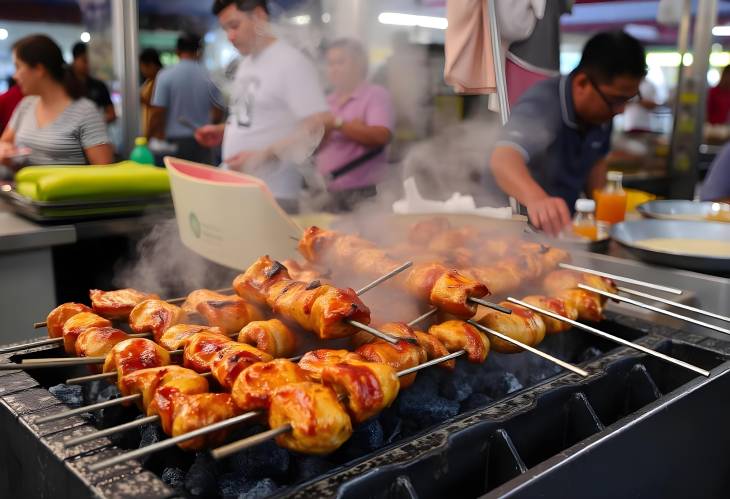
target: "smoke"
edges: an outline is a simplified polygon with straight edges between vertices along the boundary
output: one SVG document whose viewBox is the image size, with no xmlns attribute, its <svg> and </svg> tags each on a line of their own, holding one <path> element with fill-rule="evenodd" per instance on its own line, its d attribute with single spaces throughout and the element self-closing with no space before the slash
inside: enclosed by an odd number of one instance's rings
<svg viewBox="0 0 730 499">
<path fill-rule="evenodd" d="M 180 240 L 176 220 L 173 219 L 157 223 L 149 233 L 138 242 L 136 249 L 136 254 L 132 261 L 119 262 L 115 271 L 114 285 L 119 288 L 129 287 L 159 294 L 164 297 L 169 297 L 185 295 L 192 290 L 201 288 L 218 289 L 230 286 L 236 271 L 210 262 L 185 247 Z"/>
</svg>

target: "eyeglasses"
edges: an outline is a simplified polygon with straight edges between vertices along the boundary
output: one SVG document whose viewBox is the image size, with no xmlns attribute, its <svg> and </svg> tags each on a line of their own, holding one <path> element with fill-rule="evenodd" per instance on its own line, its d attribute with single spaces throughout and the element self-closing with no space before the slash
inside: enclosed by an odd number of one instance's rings
<svg viewBox="0 0 730 499">
<path fill-rule="evenodd" d="M 618 97 L 610 98 L 602 91 L 600 89 L 598 85 L 593 78 L 589 77 L 588 78 L 589 81 L 604 102 L 612 112 L 615 112 L 630 102 L 635 101 L 641 101 L 641 94 L 639 90 L 636 94 L 628 98 L 624 97 Z"/>
</svg>

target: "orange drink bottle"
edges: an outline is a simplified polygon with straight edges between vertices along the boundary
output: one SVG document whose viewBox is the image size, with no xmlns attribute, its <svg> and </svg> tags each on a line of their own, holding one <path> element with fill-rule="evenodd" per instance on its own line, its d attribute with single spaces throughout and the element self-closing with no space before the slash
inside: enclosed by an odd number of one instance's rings
<svg viewBox="0 0 730 499">
<path fill-rule="evenodd" d="M 627 195 L 623 189 L 622 184 L 622 172 L 610 171 L 607 174 L 607 185 L 597 195 L 597 199 L 596 220 L 611 224 L 613 224 L 624 221 L 627 203 Z"/>
<path fill-rule="evenodd" d="M 573 221 L 572 228 L 575 235 L 592 240 L 596 240 L 598 236 L 596 222 L 594 215 L 596 205 L 595 201 L 588 199 L 577 199 L 575 205 L 576 212 Z"/>
</svg>

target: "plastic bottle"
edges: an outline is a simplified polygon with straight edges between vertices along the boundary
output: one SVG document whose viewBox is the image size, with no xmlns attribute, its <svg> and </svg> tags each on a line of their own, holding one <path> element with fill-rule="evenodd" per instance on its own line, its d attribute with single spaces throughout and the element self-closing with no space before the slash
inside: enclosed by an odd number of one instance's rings
<svg viewBox="0 0 730 499">
<path fill-rule="evenodd" d="M 622 184 L 622 172 L 610 171 L 607 174 L 607 183 L 604 189 L 597 194 L 597 200 L 596 219 L 602 222 L 613 224 L 624 221 L 627 203 L 627 195 L 623 189 Z"/>
<path fill-rule="evenodd" d="M 144 137 L 137 137 L 135 140 L 135 147 L 132 151 L 130 155 L 130 160 L 142 164 L 155 165 L 155 159 L 153 154 L 147 146 L 147 139 Z"/>
<path fill-rule="evenodd" d="M 596 206 L 595 201 L 590 199 L 577 199 L 575 205 L 576 213 L 573 220 L 572 227 L 574 234 L 592 240 L 597 240 L 598 236 L 598 231 L 594 214 Z"/>
</svg>

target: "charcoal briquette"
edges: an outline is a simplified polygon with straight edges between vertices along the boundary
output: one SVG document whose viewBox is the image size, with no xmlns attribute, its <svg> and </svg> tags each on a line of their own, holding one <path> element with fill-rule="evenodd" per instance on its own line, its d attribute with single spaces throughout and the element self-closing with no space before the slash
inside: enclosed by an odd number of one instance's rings
<svg viewBox="0 0 730 499">
<path fill-rule="evenodd" d="M 219 479 L 219 494 L 222 499 L 236 499 L 251 487 L 251 483 L 247 482 L 236 473 L 226 473 L 228 474 L 221 475 Z"/>
<path fill-rule="evenodd" d="M 256 482 L 249 490 L 248 490 L 237 497 L 240 499 L 259 499 L 264 498 L 274 493 L 279 487 L 276 482 L 268 478 Z"/>
<path fill-rule="evenodd" d="M 442 397 L 420 393 L 415 390 L 405 390 L 399 397 L 399 411 L 401 416 L 405 419 L 409 419 L 417 428 L 421 429 L 444 420 L 457 414 L 459 410 L 459 402 L 448 400 Z"/>
<path fill-rule="evenodd" d="M 487 395 L 480 393 L 474 393 L 462 403 L 461 408 L 462 411 L 466 411 L 487 406 L 488 405 L 493 402 L 493 399 Z"/>
<path fill-rule="evenodd" d="M 177 492 L 181 492 L 184 489 L 185 473 L 182 469 L 175 467 L 168 467 L 162 471 L 161 478 L 164 483 Z"/>
<path fill-rule="evenodd" d="M 59 384 L 48 388 L 49 392 L 70 408 L 77 408 L 83 405 L 83 388 L 79 385 L 73 385 Z"/>
<path fill-rule="evenodd" d="M 466 374 L 462 371 L 454 371 L 450 376 L 444 377 L 441 381 L 439 389 L 439 394 L 447 399 L 461 402 L 467 399 L 473 392 L 472 385 Z"/>
<path fill-rule="evenodd" d="M 600 350 L 594 347 L 589 347 L 583 352 L 579 355 L 576 362 L 578 363 L 582 363 L 598 357 L 603 354 Z"/>
<path fill-rule="evenodd" d="M 231 470 L 247 481 L 253 481 L 268 477 L 276 479 L 285 479 L 289 468 L 290 456 L 289 452 L 281 448 L 274 441 L 269 441 L 255 447 L 250 448 L 238 453 L 231 457 L 230 466 Z"/>
<path fill-rule="evenodd" d="M 292 462 L 294 469 L 294 477 L 295 483 L 299 483 L 329 471 L 333 466 L 332 464 L 322 457 L 317 456 L 297 455 L 292 458 Z"/>
<path fill-rule="evenodd" d="M 216 497 L 218 490 L 218 484 L 215 469 L 215 462 L 211 456 L 206 452 L 201 452 L 196 455 L 195 460 L 185 476 L 185 487 L 191 497 Z"/>
</svg>

